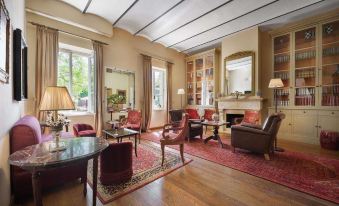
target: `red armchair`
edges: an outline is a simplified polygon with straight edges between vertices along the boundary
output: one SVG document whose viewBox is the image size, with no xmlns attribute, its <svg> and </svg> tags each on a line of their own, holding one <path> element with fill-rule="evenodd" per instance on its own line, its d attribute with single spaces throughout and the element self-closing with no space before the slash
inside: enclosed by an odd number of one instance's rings
<svg viewBox="0 0 339 206">
<path fill-rule="evenodd" d="M 118 184 L 127 181 L 131 178 L 133 174 L 132 161 L 132 142 L 124 142 L 120 143 L 113 143 L 108 146 L 100 155 L 100 173 L 99 177 L 102 184 L 105 185 Z"/>
<path fill-rule="evenodd" d="M 38 120 L 33 116 L 28 115 L 18 120 L 12 128 L 10 132 L 10 154 L 29 146 L 52 140 L 52 136 L 49 134 L 42 134 L 40 125 Z M 74 179 L 82 178 L 83 183 L 86 183 L 87 173 L 87 163 L 85 164 L 73 165 L 61 168 L 58 168 L 41 172 L 41 184 L 43 190 L 62 184 L 66 182 L 76 180 Z M 11 189 L 16 201 L 20 201 L 23 199 L 32 195 L 32 178 L 31 173 L 24 170 L 16 166 L 10 166 Z M 66 133 L 62 133 L 62 138 L 69 138 L 73 135 Z M 58 177 L 56 178 L 50 178 L 52 177 Z M 83 185 L 86 187 L 86 184 Z"/>
<path fill-rule="evenodd" d="M 141 111 L 135 110 L 130 110 L 129 109 L 128 114 L 126 119 L 122 121 L 122 128 L 126 128 L 134 130 L 139 132 L 139 144 L 140 142 L 141 126 L 142 118 Z"/>
<path fill-rule="evenodd" d="M 212 116 L 215 112 L 215 110 L 213 109 L 204 109 L 204 114 L 203 118 L 206 120 L 210 121 L 214 120 L 212 118 Z M 207 131 L 207 127 L 209 126 L 205 125 L 205 135 Z"/>
<path fill-rule="evenodd" d="M 73 130 L 74 136 L 79 137 L 96 137 L 96 132 L 91 125 L 85 124 L 74 124 L 73 126 Z"/>
<path fill-rule="evenodd" d="M 173 127 L 173 125 L 172 124 L 168 124 L 164 125 L 162 136 L 164 137 L 160 140 L 162 153 L 162 166 L 164 162 L 165 149 L 165 145 L 180 145 L 180 152 L 182 161 L 184 164 L 184 155 L 183 157 L 184 149 L 184 144 L 187 132 L 188 132 L 188 116 L 189 115 L 185 114 L 182 119 L 179 127 Z"/>
</svg>

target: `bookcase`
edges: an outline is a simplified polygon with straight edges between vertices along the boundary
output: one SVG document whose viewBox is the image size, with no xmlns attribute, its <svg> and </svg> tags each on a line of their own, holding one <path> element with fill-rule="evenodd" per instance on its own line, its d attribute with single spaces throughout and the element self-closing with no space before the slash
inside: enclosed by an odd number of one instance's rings
<svg viewBox="0 0 339 206">
<path fill-rule="evenodd" d="M 214 106 L 216 97 L 218 90 L 218 82 L 219 78 L 218 74 L 219 70 L 219 52 L 217 49 L 213 49 L 207 51 L 190 56 L 186 57 L 186 84 L 187 106 Z"/>
<path fill-rule="evenodd" d="M 332 17 L 313 20 L 304 25 L 301 24 L 296 27 L 290 28 L 285 31 L 281 30 L 277 33 L 272 32 L 272 68 L 273 72 L 272 76 L 276 78 L 281 78 L 284 84 L 284 88 L 279 88 L 277 93 L 278 111 L 285 113 L 286 117 L 282 123 L 278 134 L 278 138 L 319 145 L 319 135 L 322 130 L 329 130 L 339 132 L 339 128 L 338 124 L 339 120 L 339 17 L 337 13 Z M 275 113 L 274 108 L 269 108 L 269 113 Z"/>
</svg>

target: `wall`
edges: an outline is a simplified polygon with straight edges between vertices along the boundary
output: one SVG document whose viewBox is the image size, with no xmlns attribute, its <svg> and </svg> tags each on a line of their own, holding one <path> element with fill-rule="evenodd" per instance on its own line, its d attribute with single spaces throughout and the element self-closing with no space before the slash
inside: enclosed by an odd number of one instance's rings
<svg viewBox="0 0 339 206">
<path fill-rule="evenodd" d="M 9 131 L 14 123 L 20 118 L 21 114 L 21 109 L 24 108 L 24 102 L 19 103 L 13 100 L 12 88 L 13 82 L 13 77 L 12 62 L 10 62 L 10 77 L 9 84 L 0 83 L 0 120 L 1 124 L 0 131 L 0 205 L 9 205 L 10 201 L 10 179 L 8 159 L 9 153 Z M 23 30 L 23 33 L 25 33 L 24 20 L 25 16 L 24 9 L 25 4 L 24 0 L 5 0 L 5 4 L 10 14 L 11 21 L 13 29 L 19 28 Z"/>
<path fill-rule="evenodd" d="M 222 40 L 221 61 L 221 67 L 220 78 L 221 76 L 220 83 L 220 89 L 221 93 L 224 93 L 224 78 L 225 74 L 224 67 L 224 58 L 232 54 L 242 51 L 251 51 L 255 52 L 255 91 L 259 91 L 260 89 L 260 77 L 259 73 L 260 68 L 259 63 L 260 58 L 259 55 L 260 55 L 259 50 L 259 31 L 258 27 L 253 27 L 251 28 L 243 31 L 230 36 L 225 38 Z"/>
<path fill-rule="evenodd" d="M 136 103 L 136 108 L 141 109 L 144 102 L 143 99 L 143 81 L 142 72 L 143 66 L 141 53 L 162 59 L 174 63 L 172 72 L 173 78 L 172 97 L 172 102 L 173 108 L 180 108 L 180 96 L 176 95 L 177 88 L 184 88 L 185 84 L 185 66 L 184 59 L 185 55 L 177 52 L 173 49 L 169 49 L 157 43 L 153 43 L 142 37 L 134 36 L 127 32 L 118 28 L 114 29 L 114 37 L 108 37 L 76 27 L 59 22 L 36 14 L 26 13 L 27 22 L 29 21 L 48 26 L 82 36 L 107 43 L 104 47 L 104 68 L 108 67 L 126 69 L 135 73 Z M 32 101 L 31 106 L 26 112 L 31 114 L 34 110 L 35 94 L 34 95 L 35 63 L 35 48 L 36 40 L 35 27 L 28 23 L 27 28 L 28 37 L 27 40 L 29 44 L 28 58 L 29 72 L 29 80 L 32 84 L 29 85 L 29 99 Z M 75 44 L 79 46 L 83 45 L 84 48 L 88 48 L 88 43 L 81 43 L 81 41 L 69 40 L 70 37 L 61 37 L 65 42 Z M 87 116 L 83 118 L 90 118 L 93 123 L 94 121 L 93 116 Z M 106 100 L 103 100 L 103 104 L 106 105 Z M 64 7 L 68 7 L 65 3 Z"/>
</svg>

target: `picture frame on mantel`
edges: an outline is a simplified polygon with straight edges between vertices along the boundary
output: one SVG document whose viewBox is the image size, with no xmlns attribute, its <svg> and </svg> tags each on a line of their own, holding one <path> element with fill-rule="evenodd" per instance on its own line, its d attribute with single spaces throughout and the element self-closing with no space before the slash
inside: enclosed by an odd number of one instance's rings
<svg viewBox="0 0 339 206">
<path fill-rule="evenodd" d="M 3 0 L 0 0 L 0 82 L 7 83 L 9 83 L 9 65 L 10 57 L 9 59 L 10 53 L 9 55 L 10 49 L 10 39 L 11 27 L 9 14 L 7 10 Z"/>
</svg>

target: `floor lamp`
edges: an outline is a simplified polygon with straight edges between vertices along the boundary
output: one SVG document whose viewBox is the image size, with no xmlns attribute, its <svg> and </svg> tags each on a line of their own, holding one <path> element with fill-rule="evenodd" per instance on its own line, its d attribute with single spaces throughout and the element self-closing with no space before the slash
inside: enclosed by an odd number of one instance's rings
<svg viewBox="0 0 339 206">
<path fill-rule="evenodd" d="M 274 89 L 274 99 L 275 109 L 275 113 L 277 113 L 277 105 L 278 101 L 277 96 L 277 89 L 279 88 L 283 88 L 284 86 L 283 82 L 282 82 L 281 78 L 274 78 L 270 80 L 269 85 L 268 87 Z M 282 148 L 277 147 L 277 137 L 275 137 L 275 151 L 282 152 L 285 150 Z"/>
<path fill-rule="evenodd" d="M 181 110 L 183 108 L 182 101 L 182 97 L 185 93 L 184 89 L 183 88 L 179 88 L 181 89 L 178 89 L 177 94 L 179 94 L 181 97 Z"/>
</svg>

